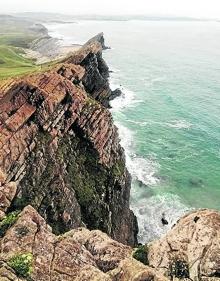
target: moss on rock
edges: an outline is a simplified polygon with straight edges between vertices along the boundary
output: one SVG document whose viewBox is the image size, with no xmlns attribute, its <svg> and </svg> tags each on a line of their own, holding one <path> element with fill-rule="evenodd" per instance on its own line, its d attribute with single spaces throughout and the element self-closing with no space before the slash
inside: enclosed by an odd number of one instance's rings
<svg viewBox="0 0 220 281">
<path fill-rule="evenodd" d="M 141 245 L 134 251 L 133 255 L 133 259 L 134 258 L 139 261 L 146 265 L 150 264 L 149 263 L 148 258 L 148 249 L 147 245 Z"/>
<path fill-rule="evenodd" d="M 0 237 L 3 237 L 8 229 L 16 222 L 18 217 L 19 211 L 13 211 L 15 212 L 10 212 L 12 213 L 7 214 L 7 216 L 2 219 L 0 223 Z"/>
</svg>

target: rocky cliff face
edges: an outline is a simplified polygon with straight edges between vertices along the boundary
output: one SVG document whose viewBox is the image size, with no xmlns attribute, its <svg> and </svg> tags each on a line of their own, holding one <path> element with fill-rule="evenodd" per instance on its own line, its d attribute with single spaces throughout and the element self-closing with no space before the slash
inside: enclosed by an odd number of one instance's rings
<svg viewBox="0 0 220 281">
<path fill-rule="evenodd" d="M 219 243 L 220 239 L 220 214 L 214 211 L 206 210 L 191 213 L 180 220 L 174 228 L 164 237 L 151 243 L 143 249 L 135 252 L 132 248 L 115 241 L 99 230 L 89 230 L 85 228 L 77 228 L 58 236 L 52 233 L 51 228 L 32 206 L 26 206 L 21 213 L 11 213 L 0 222 L 0 281 L 20 281 L 24 280 L 39 281 L 151 281 L 183 280 L 188 281 L 219 281 L 220 257 Z M 144 264 L 131 257 L 134 256 L 141 261 L 145 260 Z"/>
<path fill-rule="evenodd" d="M 1 81 L 0 88 L 0 281 L 7 281 L 124 281 L 164 281 L 171 280 L 216 281 L 220 280 L 220 212 L 208 210 L 194 212 L 182 218 L 165 237 L 134 250 L 130 246 L 136 245 L 137 223 L 135 217 L 129 208 L 130 177 L 125 166 L 124 152 L 120 145 L 117 131 L 108 108 L 112 95 L 108 81 L 108 68 L 102 57 L 102 44 L 92 39 L 81 49 L 65 60 L 44 73 L 39 73 L 15 80 Z"/>
<path fill-rule="evenodd" d="M 111 92 L 108 81 L 108 68 L 102 57 L 102 45 L 96 41 L 90 41 L 85 46 L 62 63 L 58 64 L 48 72 L 35 74 L 21 79 L 7 81 L 1 84 L 0 93 L 0 175 L 1 217 L 8 211 L 21 209 L 30 203 L 40 213 L 53 228 L 54 232 L 58 234 L 83 225 L 91 229 L 99 229 L 107 233 L 115 239 L 126 244 L 134 245 L 136 241 L 137 227 L 136 219 L 129 208 L 130 177 L 125 166 L 124 153 L 119 143 L 118 133 L 108 109 Z"/>
</svg>

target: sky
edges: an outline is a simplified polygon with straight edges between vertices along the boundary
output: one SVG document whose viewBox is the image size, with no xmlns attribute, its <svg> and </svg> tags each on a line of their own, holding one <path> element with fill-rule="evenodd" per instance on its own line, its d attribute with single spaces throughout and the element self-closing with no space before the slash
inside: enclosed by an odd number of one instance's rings
<svg viewBox="0 0 220 281">
<path fill-rule="evenodd" d="M 93 14 L 104 15 L 115 14 L 113 15 L 139 14 L 163 16 L 183 16 L 201 18 L 216 18 L 220 19 L 220 0 L 76 0 L 5 0 L 0 0 L 0 13 L 29 12 L 55 12 L 69 14 Z"/>
</svg>

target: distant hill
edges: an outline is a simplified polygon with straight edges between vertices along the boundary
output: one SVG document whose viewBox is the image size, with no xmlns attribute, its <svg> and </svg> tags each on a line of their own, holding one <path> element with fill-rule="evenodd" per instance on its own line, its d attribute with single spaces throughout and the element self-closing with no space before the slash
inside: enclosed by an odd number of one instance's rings
<svg viewBox="0 0 220 281">
<path fill-rule="evenodd" d="M 39 39 L 42 38 L 48 37 L 47 29 L 40 23 L 36 23 L 32 20 L 28 20 L 23 18 L 9 15 L 0 15 L 0 79 L 8 77 L 16 76 L 22 74 L 38 69 L 39 67 L 35 65 L 35 60 L 24 58 L 24 52 L 23 48 L 29 48 L 30 44 Z"/>
<path fill-rule="evenodd" d="M 186 17 L 162 16 L 152 15 L 93 15 L 67 15 L 55 13 L 41 13 L 31 12 L 28 12 L 24 13 L 17 13 L 16 15 L 17 17 L 21 17 L 28 20 L 33 20 L 41 22 L 59 22 L 63 23 L 68 22 L 73 22 L 79 20 L 96 20 L 117 21 L 140 20 L 147 21 L 206 21 L 209 19 L 202 19 Z"/>
</svg>

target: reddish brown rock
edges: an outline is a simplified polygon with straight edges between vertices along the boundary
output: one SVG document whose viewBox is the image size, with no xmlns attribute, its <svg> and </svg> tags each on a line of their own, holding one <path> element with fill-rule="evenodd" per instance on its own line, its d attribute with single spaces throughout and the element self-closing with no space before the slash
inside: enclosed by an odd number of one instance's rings
<svg viewBox="0 0 220 281">
<path fill-rule="evenodd" d="M 90 229 L 101 229 L 115 239 L 133 246 L 136 242 L 137 226 L 136 219 L 129 208 L 130 184 L 130 178 L 125 165 L 124 152 L 120 145 L 117 130 L 113 123 L 111 114 L 103 105 L 107 106 L 110 90 L 108 80 L 108 69 L 102 57 L 102 47 L 99 42 L 92 41 L 63 62 L 44 73 L 40 73 L 13 80 L 8 80 L 0 84 L 0 187 L 0 209 L 2 217 L 9 207 L 13 210 L 20 209 L 31 203 L 50 224 L 56 233 L 61 233 L 75 227 L 85 225 Z M 5 191 L 14 181 L 17 185 L 17 189 L 13 189 L 9 198 Z"/>
<path fill-rule="evenodd" d="M 14 182 L 10 182 L 5 184 L 1 186 L 0 187 L 0 211 L 5 212 L 6 212 L 9 207 L 10 207 L 11 203 L 14 198 L 16 194 L 17 188 L 17 184 Z"/>
<path fill-rule="evenodd" d="M 153 280 L 158 281 L 167 280 L 156 273 L 154 269 L 147 267 L 135 260 L 131 256 L 132 252 L 131 248 L 113 240 L 100 231 L 90 231 L 84 228 L 75 229 L 61 236 L 57 236 L 52 233 L 50 228 L 43 219 L 31 206 L 27 206 L 18 216 L 17 220 L 6 232 L 3 238 L 0 239 L 0 280 L 9 281 L 16 281 L 20 280 L 17 276 L 16 268 L 10 268 L 10 259 L 18 255 L 27 254 L 32 254 L 33 258 L 31 266 L 32 270 L 27 280 L 38 281 L 113 281 L 120 280 L 124 281 Z"/>
<path fill-rule="evenodd" d="M 147 280 L 152 281 L 150 280 L 157 281 L 166 281 L 170 280 L 166 278 L 166 277 L 159 273 L 154 269 L 148 266 L 143 265 L 143 264 L 132 258 L 128 258 L 123 260 L 122 260 L 118 267 L 108 273 L 110 277 L 111 277 L 113 281 L 149 281 Z"/>
</svg>

